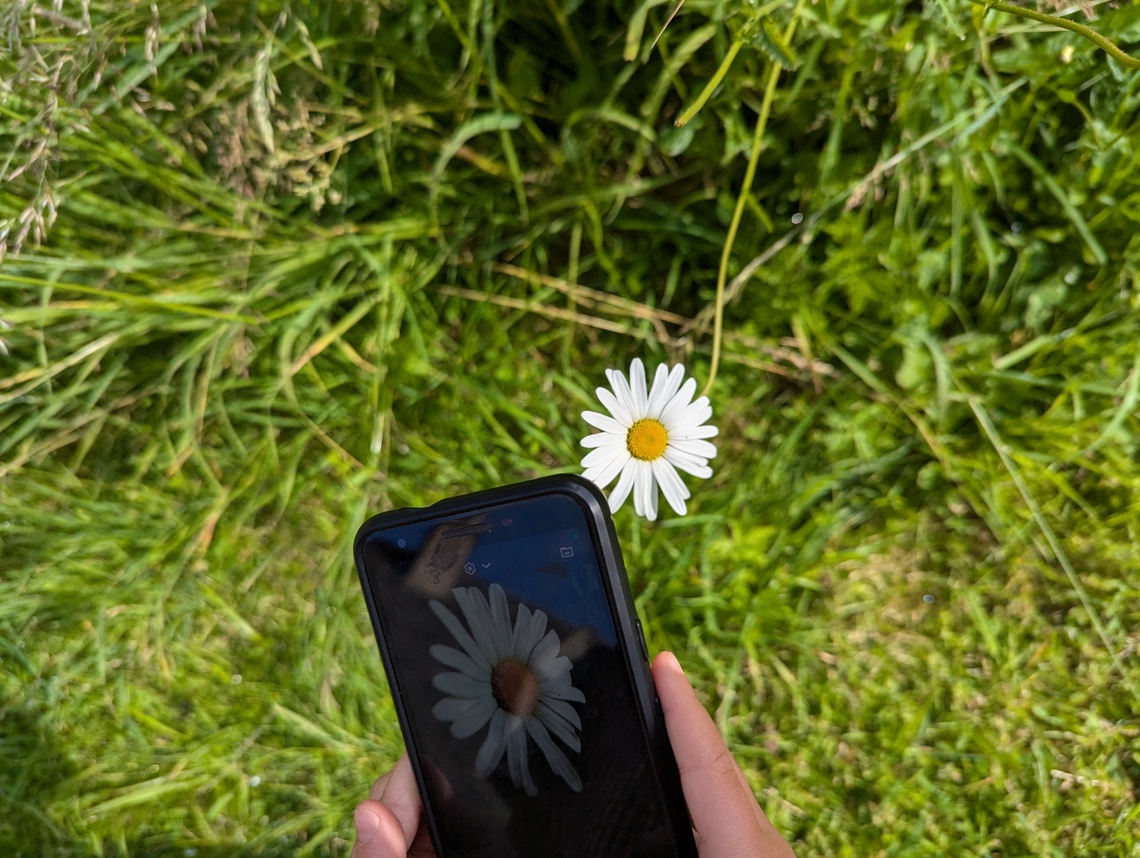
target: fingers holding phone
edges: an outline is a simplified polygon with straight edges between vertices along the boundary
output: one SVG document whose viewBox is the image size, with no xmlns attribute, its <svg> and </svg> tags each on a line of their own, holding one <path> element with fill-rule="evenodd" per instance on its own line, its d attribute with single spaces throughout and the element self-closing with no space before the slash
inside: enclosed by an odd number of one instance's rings
<svg viewBox="0 0 1140 858">
<path fill-rule="evenodd" d="M 357 806 L 354 815 L 357 837 L 351 858 L 435 858 L 435 852 L 422 825 L 422 803 L 409 759 L 406 753 L 401 756 L 393 770 L 381 776 L 372 787 L 369 799 Z"/>
<path fill-rule="evenodd" d="M 682 786 L 693 824 L 699 839 L 699 853 L 704 858 L 795 858 L 791 847 L 775 829 L 760 808 L 747 782 L 712 720 L 696 696 L 676 657 L 671 652 L 662 652 L 654 660 L 653 673 L 665 718 L 666 727 L 681 776 Z"/>
</svg>

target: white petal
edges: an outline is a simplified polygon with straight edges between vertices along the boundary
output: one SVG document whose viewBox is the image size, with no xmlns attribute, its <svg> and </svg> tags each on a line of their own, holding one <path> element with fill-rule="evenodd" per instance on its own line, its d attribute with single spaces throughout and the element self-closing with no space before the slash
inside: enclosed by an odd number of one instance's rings
<svg viewBox="0 0 1140 858">
<path fill-rule="evenodd" d="M 607 446 L 595 448 L 581 459 L 581 466 L 586 469 L 594 468 L 600 471 L 604 470 L 604 465 L 608 464 L 611 460 L 619 457 L 620 450 L 616 450 Z"/>
<path fill-rule="evenodd" d="M 528 611 L 526 616 L 522 615 L 522 610 L 525 606 L 520 605 L 520 612 L 517 623 L 513 653 L 523 663 L 529 662 L 532 651 L 545 634 L 547 625 L 547 616 L 542 610 L 537 610 L 532 613 Z"/>
<path fill-rule="evenodd" d="M 531 611 L 525 604 L 519 603 L 516 614 L 516 620 L 512 628 L 510 652 L 517 656 L 522 642 L 522 638 L 528 629 L 531 617 Z"/>
<path fill-rule="evenodd" d="M 668 446 L 685 455 L 706 459 L 715 458 L 718 449 L 708 441 L 695 439 L 674 441 L 670 439 Z"/>
<path fill-rule="evenodd" d="M 589 424 L 605 433 L 610 433 L 617 436 L 624 437 L 630 426 L 624 425 L 611 416 L 597 412 L 587 411 L 582 413 L 583 419 Z"/>
<path fill-rule="evenodd" d="M 444 697 L 432 709 L 433 717 L 440 721 L 449 722 L 462 720 L 466 722 L 468 713 L 478 709 L 482 698 L 466 698 Z"/>
<path fill-rule="evenodd" d="M 676 466 L 687 464 L 702 468 L 708 466 L 708 461 L 706 457 L 693 454 L 677 447 L 669 445 L 662 456 Z"/>
<path fill-rule="evenodd" d="M 432 679 L 432 685 L 438 690 L 450 695 L 461 698 L 476 699 L 489 693 L 489 683 L 483 679 L 475 679 L 464 674 L 455 672 L 443 672 L 434 675 Z"/>
<path fill-rule="evenodd" d="M 599 448 L 603 447 L 607 448 L 620 449 L 626 446 L 626 437 L 627 433 L 624 429 L 620 435 L 607 433 L 597 433 L 589 435 L 582 439 L 581 446 L 588 448 Z"/>
<path fill-rule="evenodd" d="M 446 666 L 450 667 L 476 679 L 489 677 L 489 671 L 479 667 L 470 656 L 452 647 L 437 644 L 430 647 L 429 652 L 437 660 Z"/>
<path fill-rule="evenodd" d="M 498 710 L 498 706 L 493 697 L 489 694 L 479 700 L 477 708 L 469 712 L 467 717 L 470 722 L 463 731 L 464 735 L 459 732 L 460 726 L 458 722 L 452 724 L 452 733 L 458 738 L 465 738 L 476 733 L 484 727 Z"/>
<path fill-rule="evenodd" d="M 609 503 L 611 512 L 616 512 L 622 505 L 628 497 L 634 485 L 634 467 L 625 467 L 622 471 L 618 482 L 609 496 Z"/>
<path fill-rule="evenodd" d="M 631 492 L 635 513 L 640 516 L 644 516 L 645 503 L 644 502 L 644 474 L 640 466 L 642 464 L 639 459 L 631 462 L 629 470 L 633 471 L 634 479 L 634 484 Z"/>
<path fill-rule="evenodd" d="M 693 456 L 667 448 L 663 458 L 678 469 L 685 472 L 701 478 L 711 477 L 713 471 L 707 465 L 705 459 Z"/>
<path fill-rule="evenodd" d="M 663 372 L 667 370 L 663 363 L 658 368 L 653 387 L 650 393 L 647 409 L 647 416 L 656 419 L 660 419 L 661 413 L 665 406 L 677 392 L 684 378 L 684 367 L 680 364 L 676 365 L 662 377 Z"/>
<path fill-rule="evenodd" d="M 503 587 L 496 582 L 489 587 L 491 617 L 493 630 L 497 648 L 497 657 L 501 658 L 512 654 L 511 646 L 513 634 L 513 630 L 507 598 Z"/>
<path fill-rule="evenodd" d="M 546 695 L 540 695 L 540 700 L 536 711 L 542 719 L 547 711 L 553 712 L 566 721 L 574 728 L 581 729 L 581 720 L 575 708 L 564 700 L 550 698 Z"/>
<path fill-rule="evenodd" d="M 554 663 L 559 654 L 560 642 L 558 635 L 554 630 L 549 630 L 546 635 L 533 649 L 528 664 L 540 678 L 555 676 Z"/>
<path fill-rule="evenodd" d="M 651 480 L 649 494 L 647 499 L 648 503 L 646 517 L 650 521 L 655 521 L 658 513 L 658 493 L 655 479 Z"/>
<path fill-rule="evenodd" d="M 529 649 L 532 645 L 527 638 L 530 634 L 530 608 L 520 602 L 519 611 L 515 614 L 514 627 L 511 631 L 511 652 L 515 655 L 519 655 L 519 651 L 525 646 Z"/>
<path fill-rule="evenodd" d="M 487 778 L 497 766 L 502 757 L 506 744 L 506 734 L 507 714 L 497 708 L 491 719 L 487 736 L 477 755 L 475 767 L 477 776 Z"/>
<path fill-rule="evenodd" d="M 539 686 L 541 692 L 567 689 L 572 687 L 571 673 L 572 665 L 568 657 L 564 656 L 558 656 L 553 663 L 546 666 L 548 668 L 539 677 Z"/>
<path fill-rule="evenodd" d="M 508 763 L 512 781 L 517 786 L 522 786 L 529 796 L 536 795 L 537 790 L 530 775 L 526 759 L 527 746 L 526 737 L 527 733 L 522 719 L 516 716 L 508 716 L 507 737 L 507 747 Z"/>
<path fill-rule="evenodd" d="M 473 735 L 485 726 L 497 710 L 497 704 L 489 693 L 484 697 L 477 699 L 466 699 L 447 697 L 438 702 L 431 712 L 438 720 L 453 722 L 450 731 L 454 737 L 461 739 L 467 738 Z"/>
<path fill-rule="evenodd" d="M 698 402 L 688 405 L 681 411 L 672 414 L 670 424 L 665 427 L 671 432 L 682 433 L 690 430 L 707 422 L 712 417 L 712 409 L 704 396 Z"/>
<path fill-rule="evenodd" d="M 634 415 L 645 415 L 647 403 L 646 382 L 646 376 L 643 362 L 638 358 L 634 358 L 631 364 L 630 375 L 630 383 Z"/>
<path fill-rule="evenodd" d="M 576 792 L 582 792 L 582 783 L 576 771 L 565 755 L 554 743 L 550 738 L 544 727 L 536 719 L 530 719 L 527 724 L 527 729 L 544 755 L 552 770 L 560 777 Z"/>
<path fill-rule="evenodd" d="M 431 609 L 444 624 L 455 639 L 479 667 L 489 672 L 492 666 L 491 657 L 485 653 L 456 617 L 444 606 L 438 601 L 433 599 L 428 603 Z"/>
<path fill-rule="evenodd" d="M 623 405 L 630 416 L 630 426 L 636 420 L 645 415 L 636 408 L 636 402 L 628 381 L 622 373 L 612 370 L 607 372 L 617 400 Z M 620 415 L 614 414 L 620 420 Z"/>
<path fill-rule="evenodd" d="M 453 594 L 462 611 L 473 636 L 481 651 L 492 665 L 498 661 L 500 655 L 496 642 L 496 637 L 489 606 L 483 594 L 475 587 L 468 588 L 454 588 Z"/>
<path fill-rule="evenodd" d="M 615 394 L 603 387 L 596 388 L 596 394 L 599 400 L 602 404 L 613 416 L 618 422 L 626 426 L 631 426 L 634 421 L 633 417 L 627 406 L 621 402 Z"/>
<path fill-rule="evenodd" d="M 673 425 L 690 405 L 692 398 L 696 391 L 696 379 L 688 378 L 676 394 L 663 407 L 660 419 L 664 425 Z"/>
<path fill-rule="evenodd" d="M 632 464 L 636 467 L 634 495 L 635 511 L 639 514 L 651 521 L 655 520 L 656 514 L 656 486 L 653 478 L 652 469 L 648 462 L 636 460 Z"/>
<path fill-rule="evenodd" d="M 569 686 L 570 682 L 569 676 L 572 666 L 570 659 L 563 655 L 558 655 L 552 660 L 544 662 L 541 667 L 533 665 L 535 672 L 539 677 L 540 685 L 559 686 Z"/>
<path fill-rule="evenodd" d="M 659 458 L 652 463 L 655 478 L 669 504 L 678 515 L 685 515 L 687 511 L 685 499 L 689 497 L 689 492 L 671 464 L 663 458 Z"/>
<path fill-rule="evenodd" d="M 669 377 L 669 368 L 664 364 L 658 364 L 652 385 L 650 385 L 646 405 L 646 416 L 651 417 L 656 417 L 655 411 L 663 402 L 662 396 Z"/>
<path fill-rule="evenodd" d="M 536 709 L 536 716 L 548 730 L 574 751 L 580 751 L 581 745 L 575 729 L 575 725 L 541 702 Z M 569 704 L 565 704 L 560 701 L 555 701 L 569 708 Z"/>
<path fill-rule="evenodd" d="M 719 428 L 713 425 L 705 425 L 686 430 L 669 432 L 669 440 L 686 440 L 706 438 L 710 438 L 719 434 Z M 609 436 L 595 436 L 598 437 L 611 437 Z"/>
<path fill-rule="evenodd" d="M 559 683 L 550 685 L 542 691 L 544 699 L 553 700 L 562 700 L 581 703 L 585 701 L 585 696 L 581 690 L 572 686 L 563 686 Z"/>
<path fill-rule="evenodd" d="M 609 459 L 588 470 L 582 475 L 592 481 L 600 488 L 604 489 L 622 470 L 632 459 L 628 450 L 613 451 Z M 594 451 L 590 456 L 601 451 Z M 605 453 L 611 453 L 607 448 Z"/>
</svg>

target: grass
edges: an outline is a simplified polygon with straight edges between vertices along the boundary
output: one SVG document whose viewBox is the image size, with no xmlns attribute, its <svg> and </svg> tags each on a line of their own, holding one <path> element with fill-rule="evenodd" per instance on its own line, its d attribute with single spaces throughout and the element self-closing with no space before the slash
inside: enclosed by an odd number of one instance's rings
<svg viewBox="0 0 1140 858">
<path fill-rule="evenodd" d="M 347 854 L 353 806 L 402 746 L 351 564 L 349 540 L 368 513 L 578 466 L 583 411 L 606 366 L 678 359 L 708 378 L 719 264 L 736 207 L 740 226 L 726 260 L 723 346 L 712 398 L 721 433 L 715 477 L 694 489 L 691 515 L 650 525 L 623 508 L 616 520 L 651 647 L 677 650 L 773 818 L 803 856 L 1140 856 L 1140 493 L 1137 331 L 1140 79 L 1075 34 L 950 2 L 900 5 L 879 0 L 749 6 L 689 0 L 653 47 L 670 4 L 166 3 L 92 2 L 15 6 L 0 19 L 12 48 L 0 60 L 0 339 L 0 842 L 6 855 Z M 1125 48 L 1140 39 L 1137 9 L 1092 2 L 1092 27 Z M 775 81 L 750 196 L 740 196 L 767 81 Z"/>
</svg>

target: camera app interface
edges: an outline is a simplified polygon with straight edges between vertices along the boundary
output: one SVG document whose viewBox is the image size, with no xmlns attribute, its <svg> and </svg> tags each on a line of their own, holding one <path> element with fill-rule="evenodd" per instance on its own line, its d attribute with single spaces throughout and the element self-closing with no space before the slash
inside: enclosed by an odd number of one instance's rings
<svg viewBox="0 0 1140 858">
<path fill-rule="evenodd" d="M 373 533 L 364 546 L 365 566 L 388 638 L 390 655 L 407 709 L 439 832 L 449 856 L 668 856 L 676 853 L 657 793 L 647 748 L 586 517 L 574 499 L 558 495 L 490 508 L 482 513 Z"/>
</svg>

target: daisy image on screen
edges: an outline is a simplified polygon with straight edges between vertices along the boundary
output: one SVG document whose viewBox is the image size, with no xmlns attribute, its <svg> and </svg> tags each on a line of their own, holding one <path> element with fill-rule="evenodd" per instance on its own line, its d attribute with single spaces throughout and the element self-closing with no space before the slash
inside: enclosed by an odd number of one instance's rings
<svg viewBox="0 0 1140 858">
<path fill-rule="evenodd" d="M 436 719 L 451 724 L 450 733 L 458 739 L 468 739 L 487 727 L 487 734 L 476 756 L 476 774 L 487 779 L 506 754 L 510 777 L 515 787 L 521 787 L 532 797 L 538 792 L 528 764 L 530 740 L 539 748 L 552 770 L 575 791 L 582 791 L 581 778 L 555 739 L 575 752 L 580 751 L 580 717 L 571 704 L 585 702 L 585 695 L 571 684 L 571 660 L 560 654 L 561 642 L 555 630 L 547 630 L 548 615 L 519 603 L 513 624 L 505 591 L 497 582 L 489 586 L 489 602 L 477 587 L 456 588 L 452 591 L 466 624 L 436 599 L 428 604 L 459 646 L 432 645 L 429 654 L 451 670 L 434 675 L 433 686 L 447 695 L 431 711 Z"/>
<path fill-rule="evenodd" d="M 616 512 L 632 492 L 636 512 L 652 521 L 656 519 L 658 508 L 658 485 L 674 512 L 683 516 L 690 493 L 678 474 L 679 470 L 704 479 L 712 475 L 707 461 L 716 456 L 716 447 L 706 439 L 718 435 L 717 427 L 707 424 L 713 412 L 706 396 L 693 400 L 696 379 L 685 380 L 684 366 L 658 366 L 652 386 L 647 392 L 645 370 L 640 359 L 633 359 L 628 379 L 620 371 L 609 369 L 607 375 L 612 391 L 600 386 L 596 391 L 598 398 L 610 413 L 583 412 L 583 419 L 601 432 L 583 438 L 582 445 L 593 450 L 582 459 L 583 475 L 603 489 L 616 477 L 618 482 L 609 496 L 610 509 Z"/>
</svg>

